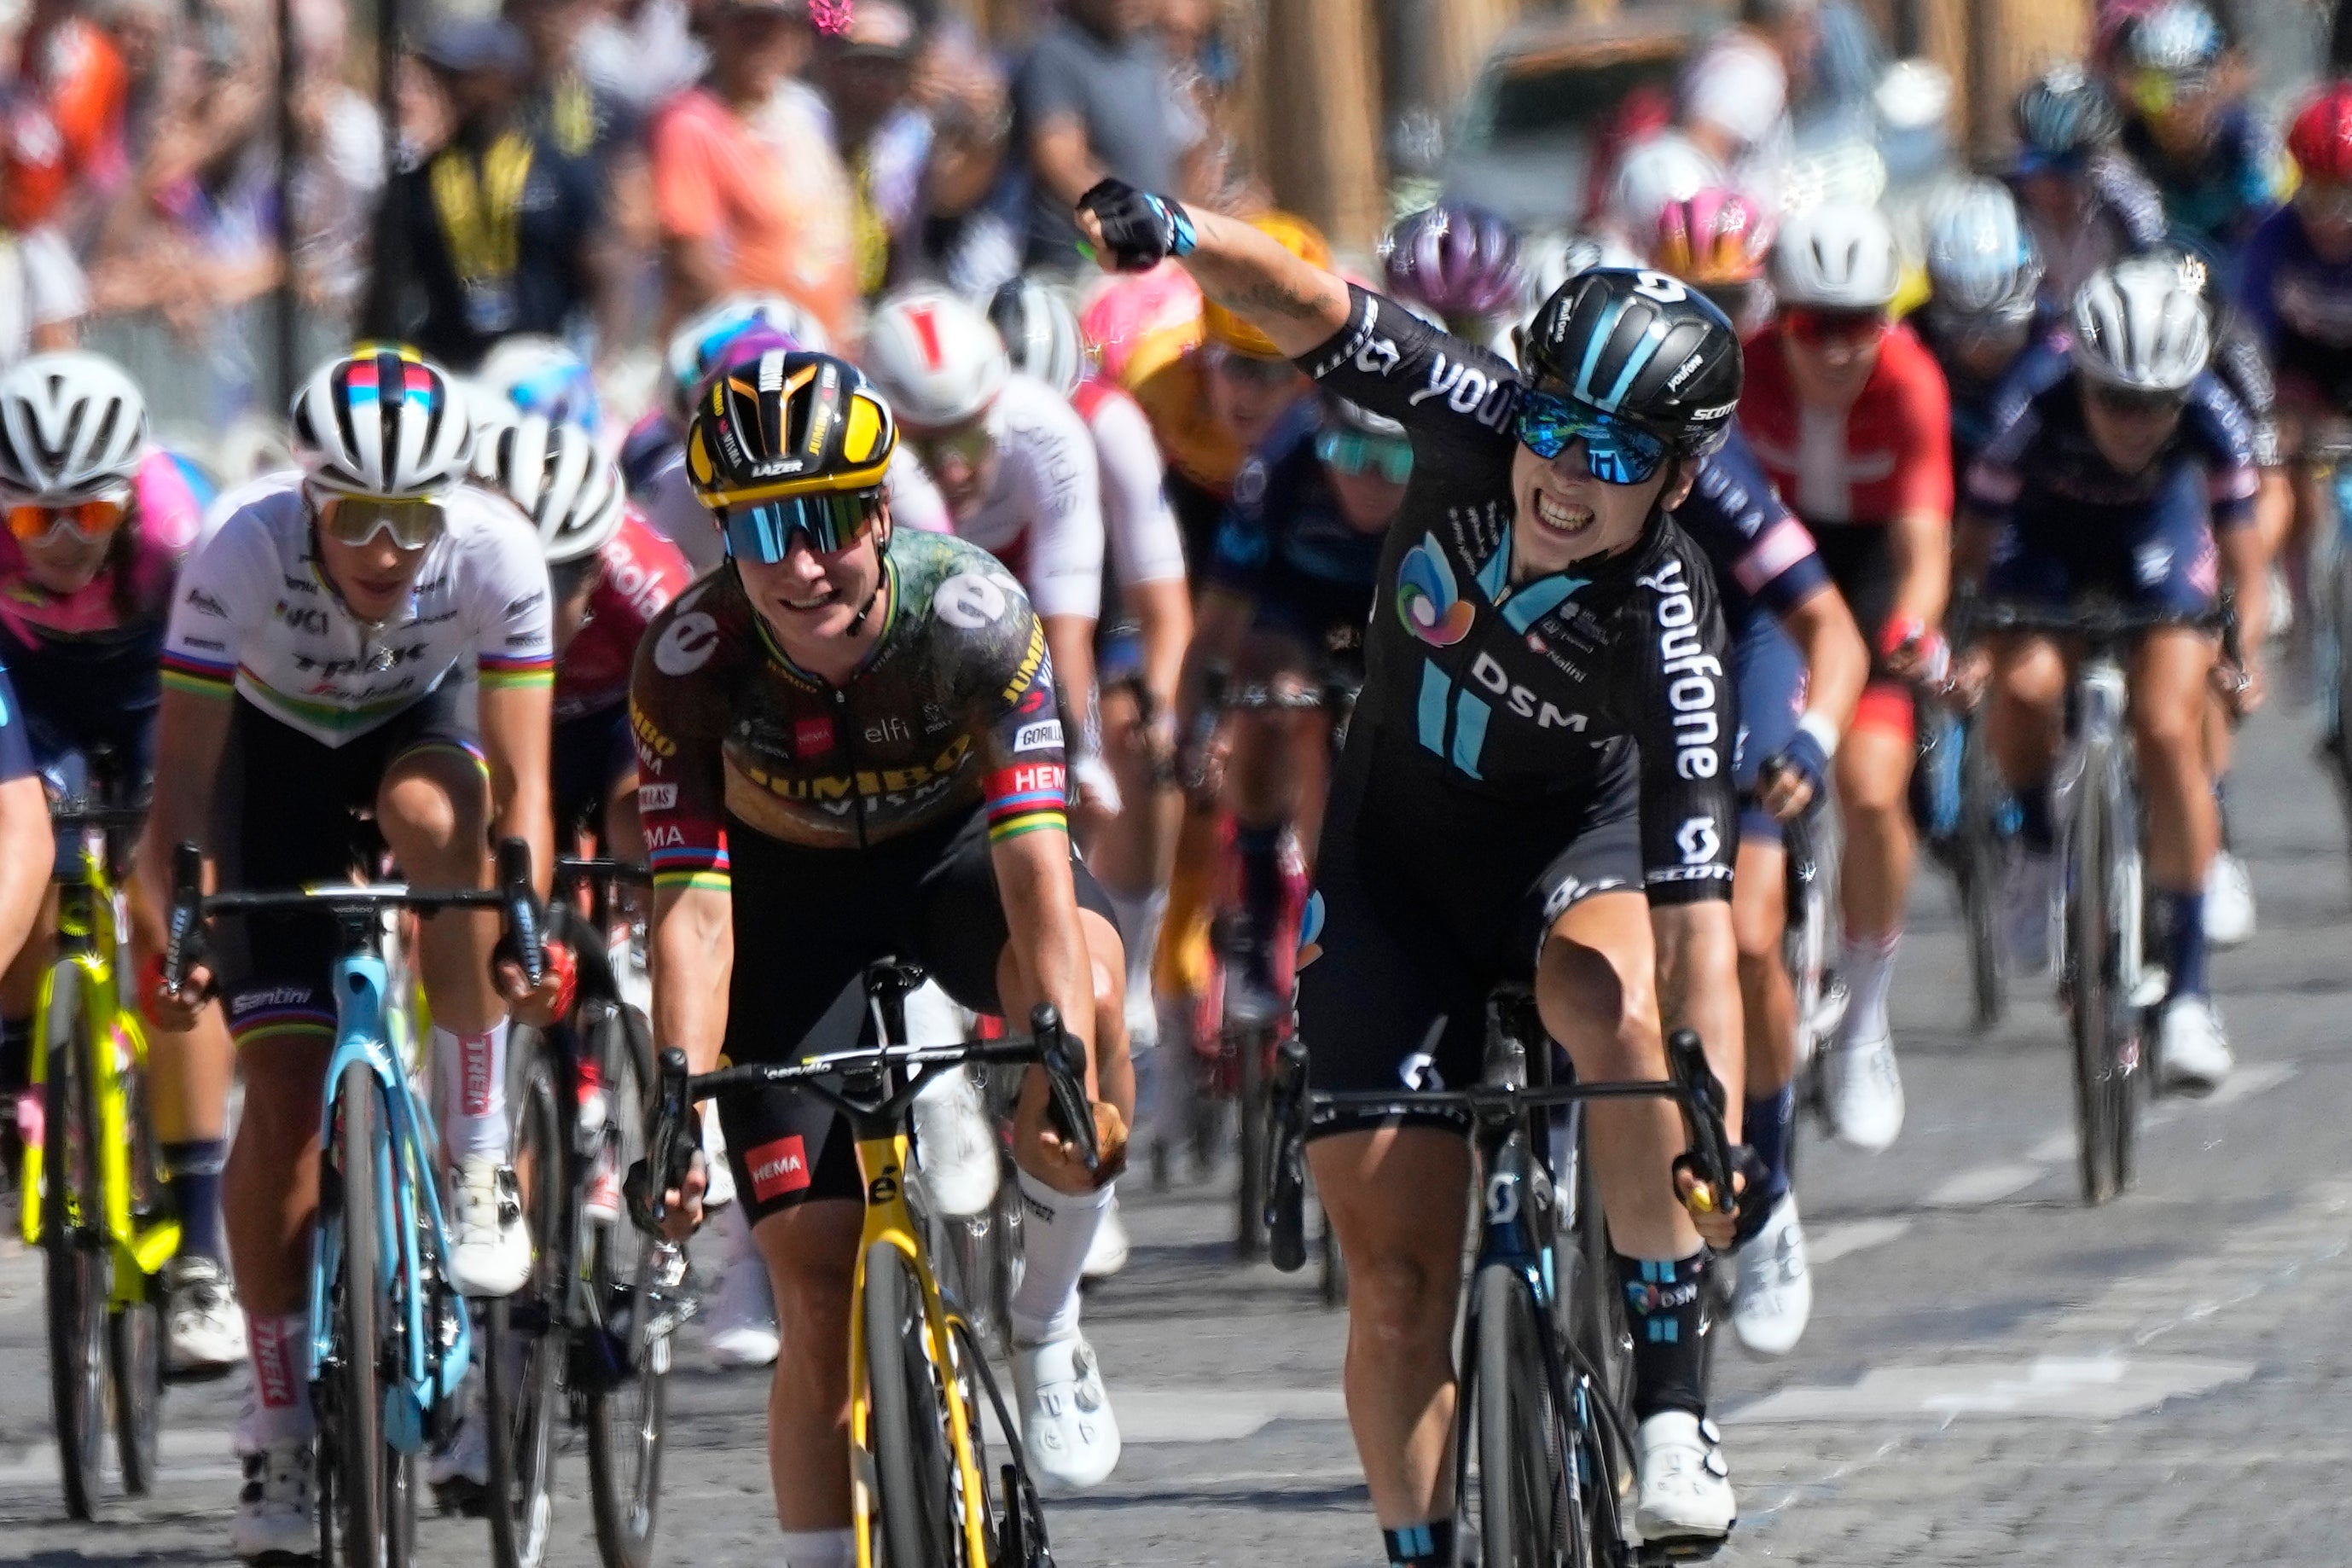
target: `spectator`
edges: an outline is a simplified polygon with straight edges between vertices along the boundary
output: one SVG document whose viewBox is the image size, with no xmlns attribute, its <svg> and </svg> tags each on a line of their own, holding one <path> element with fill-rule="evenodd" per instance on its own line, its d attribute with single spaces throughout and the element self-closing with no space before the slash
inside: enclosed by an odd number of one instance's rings
<svg viewBox="0 0 2352 1568">
<path fill-rule="evenodd" d="M 933 128 L 917 215 L 893 256 L 892 283 L 933 281 L 968 298 L 984 298 L 1020 271 L 1025 241 L 1027 188 L 1007 158 L 1012 126 L 1005 83 L 986 54 L 959 28 L 934 26 L 918 70 L 916 89 Z"/>
<path fill-rule="evenodd" d="M 1077 235 L 1070 216 L 1077 198 L 1107 175 L 1142 188 L 1203 201 L 1213 199 L 1211 140 L 1171 67 L 1157 26 L 1159 0 L 1069 0 L 1064 14 L 1045 28 L 1017 76 L 1014 93 L 1019 137 L 1035 179 L 1028 230 L 1029 258 L 1034 263 L 1069 268 L 1078 265 Z"/>
<path fill-rule="evenodd" d="M 892 248 L 919 212 L 922 178 L 933 135 L 931 119 L 911 100 L 919 43 L 914 20 L 896 0 L 860 0 L 844 33 L 820 44 L 818 79 L 832 112 L 837 142 L 852 185 L 857 286 L 861 295 L 878 294 L 887 279 Z"/>
<path fill-rule="evenodd" d="M 606 221 L 604 190 L 596 164 L 523 129 L 520 88 L 526 62 L 524 40 L 511 24 L 493 18 L 448 18 L 436 26 L 418 52 L 446 97 L 454 121 L 449 142 L 419 165 L 395 175 L 383 203 L 367 316 L 369 331 L 408 341 L 456 368 L 470 368 L 499 338 L 520 331 L 564 336 L 595 299 L 594 248 Z"/>
<path fill-rule="evenodd" d="M 614 156 L 636 146 L 642 140 L 642 115 L 619 97 L 593 83 L 578 66 L 576 50 L 587 20 L 588 0 L 506 0 L 505 14 L 526 41 L 528 62 L 524 70 L 520 112 L 521 124 L 533 135 L 542 137 L 569 157 L 592 156 L 609 170 Z"/>
<path fill-rule="evenodd" d="M 651 153 L 663 248 L 667 327 L 723 295 L 742 292 L 780 292 L 813 311 L 837 341 L 846 341 L 856 289 L 852 262 L 849 181 L 834 148 L 824 104 L 793 75 L 808 63 L 814 41 L 805 0 L 720 0 L 709 21 L 712 66 L 703 83 L 680 92 L 656 112 L 651 130 Z"/>
<path fill-rule="evenodd" d="M 628 105 L 641 117 L 649 115 L 659 104 L 702 78 L 709 56 L 695 37 L 687 0 L 617 0 L 616 4 L 592 16 L 583 28 L 574 55 L 584 75 L 596 88 Z"/>
<path fill-rule="evenodd" d="M 1728 172 L 1735 184 L 1757 198 L 1769 210 L 1776 209 L 1794 138 L 1790 106 L 1806 91 L 1821 35 L 1819 0 L 1739 0 L 1738 24 L 1719 33 L 1698 52 L 1684 74 L 1679 89 L 1681 128 L 1700 151 Z"/>
<path fill-rule="evenodd" d="M 51 225 L 72 233 L 95 217 L 98 196 L 119 180 L 123 162 L 121 130 L 129 74 L 120 53 L 107 37 L 80 14 L 77 0 L 33 0 L 17 41 L 19 69 L 0 92 L 0 224 L 18 234 Z"/>
<path fill-rule="evenodd" d="M 1179 91 L 1203 129 L 1204 140 L 1194 163 L 1194 176 L 1201 187 L 1215 193 L 1211 204 L 1218 210 L 1232 213 L 1261 211 L 1272 205 L 1271 194 L 1256 183 L 1241 179 L 1236 167 L 1234 90 L 1238 84 L 1240 61 L 1227 37 L 1219 0 L 1161 0 L 1157 24 Z"/>
</svg>

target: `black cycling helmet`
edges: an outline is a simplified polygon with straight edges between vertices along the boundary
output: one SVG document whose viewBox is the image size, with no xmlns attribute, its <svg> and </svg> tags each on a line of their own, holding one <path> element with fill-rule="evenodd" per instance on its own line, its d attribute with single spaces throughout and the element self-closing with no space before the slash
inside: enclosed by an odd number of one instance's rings
<svg viewBox="0 0 2352 1568">
<path fill-rule="evenodd" d="M 857 366 L 830 354 L 771 348 L 755 357 L 721 366 L 697 391 L 686 444 L 689 482 L 698 500 L 712 509 L 799 495 L 873 489 L 881 485 L 897 440 L 896 421 L 887 405 Z"/>
<path fill-rule="evenodd" d="M 1642 427 L 1666 441 L 1676 456 L 1694 459 L 1715 450 L 1727 436 L 1743 384 L 1743 356 L 1737 331 L 1721 309 L 1675 278 L 1650 269 L 1593 268 L 1569 279 L 1547 300 L 1521 337 L 1521 363 L 1539 386 Z"/>
<path fill-rule="evenodd" d="M 2014 102 L 2015 127 L 2026 152 L 2044 160 L 2060 160 L 2080 155 L 2114 142 L 2120 133 L 2120 117 L 2106 91 L 2077 63 L 2054 68 L 2031 82 Z"/>
</svg>

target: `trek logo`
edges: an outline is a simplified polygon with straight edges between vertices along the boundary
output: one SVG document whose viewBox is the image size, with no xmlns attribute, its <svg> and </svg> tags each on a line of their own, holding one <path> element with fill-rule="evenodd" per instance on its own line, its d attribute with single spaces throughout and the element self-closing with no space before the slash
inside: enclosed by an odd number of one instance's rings
<svg viewBox="0 0 2352 1568">
<path fill-rule="evenodd" d="M 1472 676 L 1483 688 L 1503 698 L 1512 712 L 1521 718 L 1536 718 L 1539 731 L 1562 727 L 1581 733 L 1589 723 L 1586 714 L 1565 712 L 1548 700 L 1540 700 L 1531 689 L 1511 682 L 1506 671 L 1490 655 L 1481 652 L 1473 662 Z"/>
<path fill-rule="evenodd" d="M 489 1113 L 493 1074 L 493 1037 L 489 1032 L 479 1034 L 458 1034 L 461 1071 L 460 1113 L 469 1116 L 483 1116 Z"/>
<path fill-rule="evenodd" d="M 1637 583 L 1659 595 L 1655 613 L 1660 633 L 1661 671 L 1673 679 L 1665 693 L 1675 734 L 1675 770 L 1685 781 L 1717 777 L 1720 768 L 1721 723 L 1717 712 L 1718 683 L 1724 673 L 1719 659 L 1703 652 L 1696 609 L 1680 559 L 1669 559 L 1653 574 L 1637 578 Z"/>
<path fill-rule="evenodd" d="M 748 1152 L 746 1163 L 751 1180 L 755 1201 L 767 1202 L 809 1188 L 812 1176 L 806 1162 L 803 1138 L 794 1133 L 757 1147 Z"/>
<path fill-rule="evenodd" d="M 274 1315 L 256 1314 L 250 1321 L 257 1397 L 264 1409 L 289 1409 L 297 1398 L 297 1382 L 294 1367 L 297 1337 L 286 1328 L 288 1321 Z"/>
</svg>

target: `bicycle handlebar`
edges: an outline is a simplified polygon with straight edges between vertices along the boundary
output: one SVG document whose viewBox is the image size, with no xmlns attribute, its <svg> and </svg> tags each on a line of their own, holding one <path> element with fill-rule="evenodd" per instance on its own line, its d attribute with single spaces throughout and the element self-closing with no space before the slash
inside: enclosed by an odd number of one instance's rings
<svg viewBox="0 0 2352 1568">
<path fill-rule="evenodd" d="M 1032 1037 L 916 1046 L 894 1044 L 856 1047 L 795 1063 L 746 1063 L 691 1075 L 682 1048 L 665 1047 L 658 1062 L 654 1116 L 648 1133 L 643 1190 L 632 1175 L 630 1201 L 642 1229 L 656 1231 L 667 1216 L 667 1193 L 677 1188 L 689 1171 L 698 1143 L 688 1136 L 698 1100 L 768 1086 L 801 1086 L 847 1110 L 894 1116 L 902 1115 L 929 1074 L 918 1073 L 878 1100 L 858 1100 L 833 1081 L 860 1072 L 980 1064 L 1040 1063 L 1046 1072 L 1050 1094 L 1047 1114 L 1089 1171 L 1099 1169 L 1100 1151 L 1085 1083 L 1085 1058 L 1052 1004 L 1041 1004 L 1032 1012 Z"/>
<path fill-rule="evenodd" d="M 124 805 L 108 805 L 97 804 L 89 797 L 58 802 L 49 810 L 53 828 L 65 831 L 86 829 L 137 829 L 142 826 L 148 814 L 148 804 L 144 801 Z"/>
<path fill-rule="evenodd" d="M 2196 613 L 2113 605 L 2058 608 L 2017 601 L 1980 602 L 1960 607 L 1954 618 L 1956 630 L 1968 637 L 2021 630 L 2082 636 L 2095 642 L 2115 642 L 2151 630 L 2179 628 L 2220 632 L 2234 637 L 2235 605 L 2226 600 Z"/>
</svg>

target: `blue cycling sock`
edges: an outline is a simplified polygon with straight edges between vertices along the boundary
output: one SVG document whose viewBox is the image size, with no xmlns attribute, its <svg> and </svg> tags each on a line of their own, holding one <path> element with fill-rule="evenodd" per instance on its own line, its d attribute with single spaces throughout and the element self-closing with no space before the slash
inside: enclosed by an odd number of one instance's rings
<svg viewBox="0 0 2352 1568">
<path fill-rule="evenodd" d="M 1793 1120 L 1794 1087 L 1790 1086 L 1771 1094 L 1746 1099 L 1743 1128 L 1745 1142 L 1765 1166 L 1767 1204 L 1756 1206 L 1749 1230 L 1759 1229 L 1770 1207 L 1790 1190 L 1790 1176 L 1788 1165 L 1789 1136 Z"/>
<path fill-rule="evenodd" d="M 2167 935 L 2170 966 L 2168 996 L 2205 996 L 2208 993 L 2208 944 L 2203 921 L 2203 891 L 2185 892 L 2167 891 L 2158 894 L 2165 917 L 2170 925 Z"/>
<path fill-rule="evenodd" d="M 1454 1562 L 1454 1524 L 1448 1518 L 1382 1530 L 1381 1534 L 1389 1563 L 1405 1568 L 1450 1568 Z"/>
<path fill-rule="evenodd" d="M 2048 852 L 2055 847 L 2055 829 L 2051 815 L 2048 785 L 2043 784 L 2021 788 L 2015 795 L 2020 815 L 2020 836 L 2026 846 L 2038 852 Z"/>
<path fill-rule="evenodd" d="M 1701 1342 L 1701 1284 L 1707 1254 L 1704 1247 L 1684 1259 L 1649 1260 L 1615 1257 L 1628 1308 L 1628 1321 L 1633 1342 L 1633 1412 L 1639 1420 L 1663 1410 L 1679 1409 L 1702 1417 L 1706 1412 L 1704 1352 Z"/>
<path fill-rule="evenodd" d="M 162 1149 L 169 1185 L 182 1226 L 179 1256 L 202 1257 L 220 1265 L 226 1263 L 222 1240 L 220 1194 L 227 1146 L 226 1140 L 214 1139 L 163 1143 Z"/>
</svg>

